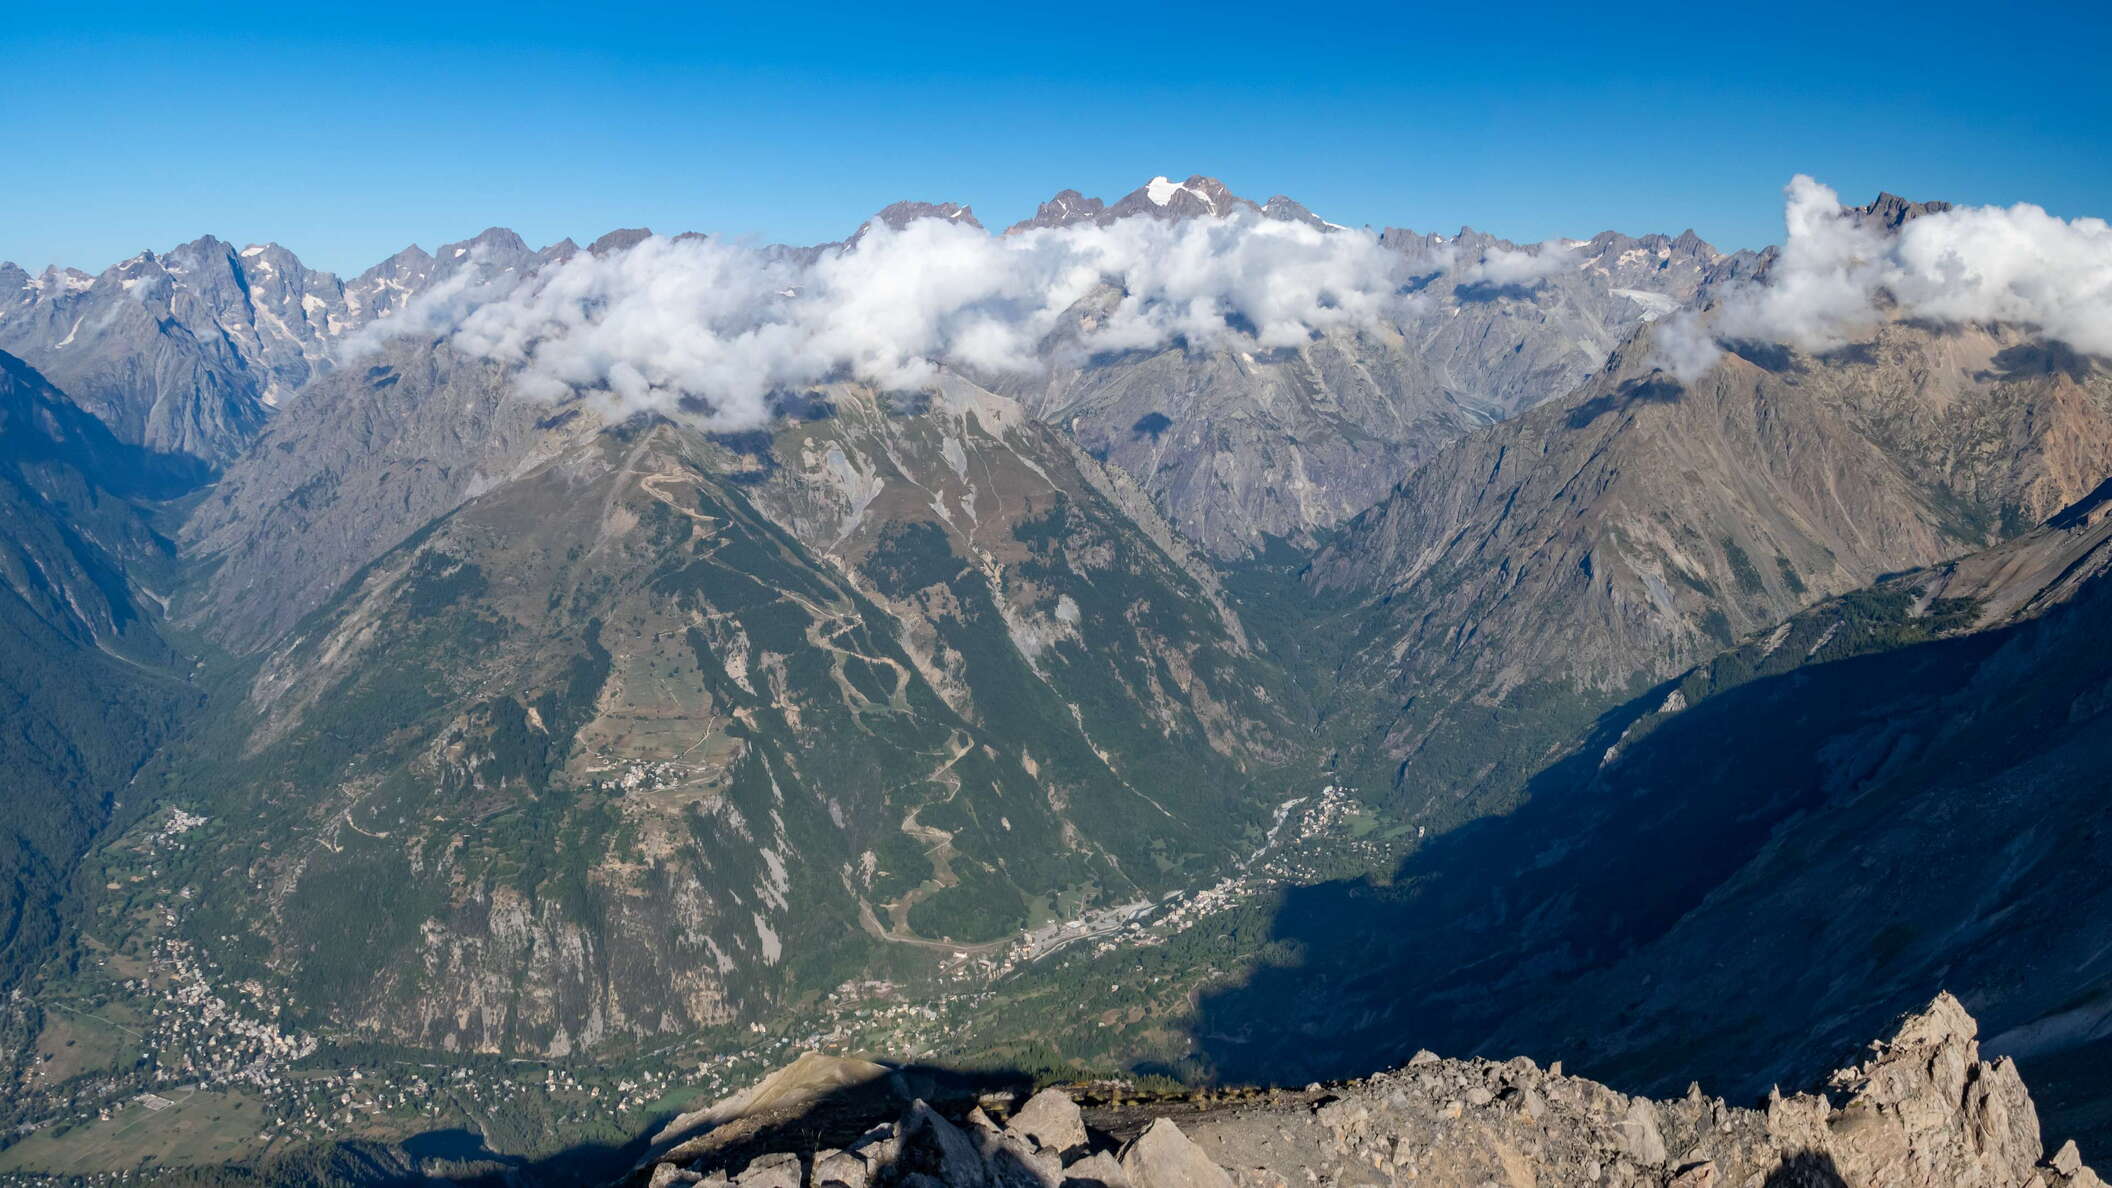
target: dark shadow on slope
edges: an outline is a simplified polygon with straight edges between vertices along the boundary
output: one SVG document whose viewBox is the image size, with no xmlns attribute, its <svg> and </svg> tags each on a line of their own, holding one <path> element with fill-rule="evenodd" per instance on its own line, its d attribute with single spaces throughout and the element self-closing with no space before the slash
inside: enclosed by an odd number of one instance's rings
<svg viewBox="0 0 2112 1188">
<path fill-rule="evenodd" d="M 877 394 L 880 406 L 886 414 L 891 416 L 914 417 L 926 415 L 933 404 L 933 393 L 926 389 L 888 389 Z"/>
<path fill-rule="evenodd" d="M 826 394 L 815 391 L 795 392 L 781 391 L 772 394 L 770 398 L 771 411 L 774 417 L 808 422 L 832 419 L 837 413 L 834 403 Z"/>
<path fill-rule="evenodd" d="M 2096 511 L 2112 499 L 2112 478 L 2109 478 L 2083 497 L 2047 520 L 2047 526 L 2057 530 L 2068 530 L 2082 525 Z"/>
<path fill-rule="evenodd" d="M 1205 995 L 1199 1014 L 1198 1045 L 1218 1081 L 1290 1084 L 1361 1076 L 1398 1064 L 1420 1048 L 1463 1056 L 1486 1027 L 1478 1006 L 1495 1006 L 1498 980 L 1513 977 L 1494 967 L 1505 958 L 1518 877 L 1531 874 L 1533 854 L 1519 861 L 1519 845 L 1579 830 L 1592 815 L 1592 805 L 1560 791 L 1589 781 L 1588 753 L 1604 752 L 1631 723 L 1662 702 L 1668 690 L 1659 687 L 1601 715 L 1592 731 L 1592 743 L 1531 781 L 1532 800 L 1512 815 L 1479 819 L 1426 841 L 1399 864 L 1391 878 L 1342 880 L 1288 889 L 1277 912 L 1273 935 L 1301 952 L 1298 964 L 1260 969 L 1244 984 Z"/>
<path fill-rule="evenodd" d="M 1675 403 L 1683 397 L 1685 391 L 1677 382 L 1659 372 L 1625 381 L 1615 392 L 1594 397 L 1574 407 L 1566 419 L 1567 428 L 1580 429 L 1587 427 L 1606 414 L 1621 411 L 1638 404 L 1653 403 Z"/>
<path fill-rule="evenodd" d="M 2014 345 L 1999 352 L 1992 358 L 1993 368 L 1978 377 L 2010 380 L 2059 375 L 2078 382 L 2085 381 L 2096 367 L 2093 358 L 2057 341 L 2048 340 Z"/>
<path fill-rule="evenodd" d="M 979 1105 L 1021 1101 L 1035 1087 L 1032 1075 L 1013 1069 L 967 1070 L 915 1064 L 898 1066 L 887 1080 L 839 1088 L 746 1118 L 685 1133 L 679 1146 L 656 1138 L 678 1115 L 661 1113 L 627 1138 L 581 1142 L 545 1156 L 530 1158 L 491 1151 L 481 1133 L 460 1128 L 429 1131 L 394 1143 L 365 1140 L 314 1143 L 248 1162 L 159 1170 L 155 1181 L 187 1188 L 400 1188 L 537 1188 L 584 1185 L 644 1187 L 654 1162 L 670 1157 L 703 1170 L 738 1174 L 758 1155 L 788 1152 L 798 1154 L 804 1171 L 816 1150 L 845 1147 L 875 1126 L 899 1120 L 913 1100 L 923 1100 L 958 1125 Z"/>
<path fill-rule="evenodd" d="M 489 1150 L 483 1134 L 459 1127 L 452 1127 L 428 1131 L 405 1139 L 400 1144 L 407 1158 L 422 1164 L 427 1161 L 442 1160 L 467 1163 L 486 1161 L 510 1165 L 521 1164 L 523 1160 Z"/>
<path fill-rule="evenodd" d="M 1148 436 L 1156 443 L 1165 431 L 1173 424 L 1172 420 L 1161 412 L 1153 411 L 1138 419 L 1131 427 L 1131 437 L 1138 438 Z"/>
<path fill-rule="evenodd" d="M 751 430 L 710 433 L 706 435 L 709 440 L 735 454 L 750 460 L 754 464 L 750 469 L 728 471 L 723 477 L 729 482 L 741 486 L 754 486 L 766 481 L 780 469 L 781 463 L 775 452 L 773 436 L 767 430 Z"/>
<path fill-rule="evenodd" d="M 187 455 L 164 454 L 118 439 L 102 421 L 80 407 L 26 363 L 0 351 L 0 462 L 27 469 L 55 465 L 72 469 L 104 491 L 123 498 L 156 501 L 174 499 L 212 480 L 214 471 L 207 463 Z"/>
<path fill-rule="evenodd" d="M 1481 819 L 1425 842 L 1386 880 L 1337 881 L 1289 891 L 1276 916 L 1273 936 L 1301 956 L 1203 998 L 1195 1045 L 1220 1081 L 1283 1083 L 1364 1075 L 1402 1062 L 1420 1047 L 1448 1055 L 1535 1056 L 1629 1091 L 1669 1093 L 1693 1079 L 1731 1096 L 1812 1083 L 1900 1014 L 1947 987 L 1961 993 L 1991 1035 L 2090 988 L 2077 964 L 2112 895 L 2112 836 L 2101 807 L 2112 750 L 2112 593 L 2101 580 L 2092 592 L 2030 624 L 1762 674 L 1710 671 L 1716 687 L 1690 691 L 1686 711 L 1661 716 L 1665 686 L 1605 714 L 1582 746 L 1529 780 L 1527 801 L 1509 816 Z M 2047 980 L 2037 997 L 2008 989 L 2029 970 Z M 1874 647 L 1891 645 L 1893 624 L 1862 623 Z M 2051 756 L 2062 765 L 2026 779 L 2008 773 Z"/>
<path fill-rule="evenodd" d="M 1502 300 L 1531 301 L 1545 286 L 1544 281 L 1529 285 L 1517 283 L 1499 284 L 1485 281 L 1462 284 L 1455 288 L 1453 296 L 1459 301 L 1474 304 L 1487 304 Z"/>
<path fill-rule="evenodd" d="M 2035 1104 L 2048 1150 L 2056 1149 L 2062 1141 L 2073 1137 L 2087 1157 L 2103 1162 L 2105 1152 L 2112 1152 L 2112 1091 L 2107 1091 L 2108 1069 L 2112 1069 L 2112 1036 L 2105 1036 L 2061 1051 L 2009 1053 L 2005 1044 L 1983 1045 L 1996 1049 L 1995 1055 L 2012 1055 Z"/>
<path fill-rule="evenodd" d="M 1785 1157 L 1783 1163 L 1768 1175 L 1763 1188 L 1847 1188 L 1847 1183 L 1831 1156 L 1822 1152 L 1806 1152 Z"/>
<path fill-rule="evenodd" d="M 1094 351 L 1083 355 L 1082 367 L 1088 369 L 1102 369 L 1128 364 L 1140 364 L 1169 349 L 1177 349 L 1185 352 L 1185 342 L 1165 347 L 1156 346 Z"/>
<path fill-rule="evenodd" d="M 895 1066 L 885 1079 L 830 1090 L 815 1097 L 713 1127 L 703 1127 L 663 1141 L 658 1136 L 676 1117 L 662 1115 L 624 1143 L 586 1143 L 534 1161 L 514 1161 L 437 1176 L 423 1174 L 388 1182 L 392 1185 L 445 1183 L 510 1188 L 591 1183 L 645 1185 L 652 1162 L 669 1157 L 708 1173 L 723 1170 L 734 1176 L 761 1154 L 792 1152 L 809 1168 L 816 1150 L 843 1149 L 872 1128 L 898 1120 L 913 1101 L 922 1100 L 959 1125 L 972 1109 L 996 1096 L 1017 1101 L 1034 1089 L 1033 1076 L 1015 1069 L 969 1070 L 913 1064 Z"/>
<path fill-rule="evenodd" d="M 1832 366 L 1874 366 L 1880 361 L 1874 343 L 1852 343 L 1815 354 L 1817 360 Z"/>
<path fill-rule="evenodd" d="M 1748 362 L 1772 373 L 1779 374 L 1790 372 L 1799 368 L 1795 353 L 1785 345 L 1761 340 L 1729 339 L 1721 341 L 1724 348 Z"/>
</svg>

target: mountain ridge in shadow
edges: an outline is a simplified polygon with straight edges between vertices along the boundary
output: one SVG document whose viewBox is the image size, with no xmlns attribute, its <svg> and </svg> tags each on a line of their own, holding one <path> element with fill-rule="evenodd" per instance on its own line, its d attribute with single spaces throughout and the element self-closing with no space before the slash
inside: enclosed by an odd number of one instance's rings
<svg viewBox="0 0 2112 1188">
<path fill-rule="evenodd" d="M 2112 583 L 2100 574 L 2067 603 L 2022 623 L 1934 639 L 1898 590 L 1848 596 L 1785 629 L 1773 657 L 1758 642 L 1604 713 L 1587 737 L 1531 779 L 1522 807 L 1430 838 L 1384 879 L 1340 881 L 1288 891 L 1274 933 L 1303 953 L 1298 964 L 1267 967 L 1202 999 L 1193 1040 L 1220 1080 L 1363 1076 L 1427 1048 L 1450 1055 L 1556 1059 L 1626 1092 L 1672 1092 L 1692 1078 L 1733 1098 L 1814 1081 L 1889 1017 L 1949 987 L 1997 1034 L 2112 989 L 2112 968 L 2088 956 L 2112 909 L 2112 833 L 2102 811 L 2112 740 L 2103 716 L 2112 699 Z M 1854 637 L 1871 651 L 1827 660 L 1828 640 Z M 2093 1095 L 2056 1080 L 2051 1097 L 2103 1095 L 2102 1072 Z M 1959 614 L 1939 598 L 1928 614 Z"/>
</svg>

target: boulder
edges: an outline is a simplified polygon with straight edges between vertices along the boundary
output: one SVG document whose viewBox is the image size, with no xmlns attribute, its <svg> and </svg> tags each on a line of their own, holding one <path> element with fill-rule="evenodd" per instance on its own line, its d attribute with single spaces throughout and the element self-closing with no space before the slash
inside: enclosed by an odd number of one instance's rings
<svg viewBox="0 0 2112 1188">
<path fill-rule="evenodd" d="M 814 1188 L 869 1188 L 876 1169 L 859 1153 L 851 1151 L 835 1151 L 826 1153 L 817 1153 L 812 1169 L 811 1182 Z"/>
<path fill-rule="evenodd" d="M 1139 1137 L 1125 1148 L 1120 1158 L 1120 1165 L 1132 1188 L 1234 1188 L 1234 1181 L 1168 1118 L 1154 1119 Z"/>
<path fill-rule="evenodd" d="M 1081 1112 L 1075 1102 L 1060 1090 L 1049 1088 L 1036 1093 L 1008 1122 L 1007 1132 L 1023 1139 L 1034 1146 L 1066 1156 L 1087 1146 L 1087 1135 Z"/>
<path fill-rule="evenodd" d="M 1115 1157 L 1107 1152 L 1098 1152 L 1075 1161 L 1064 1169 L 1062 1188 L 1131 1188 L 1127 1175 Z"/>
<path fill-rule="evenodd" d="M 649 1188 L 682 1188 L 699 1183 L 703 1178 L 700 1173 L 679 1166 L 673 1163 L 661 1163 L 654 1167 L 648 1181 Z"/>
<path fill-rule="evenodd" d="M 734 1181 L 737 1188 L 803 1188 L 804 1177 L 800 1159 L 796 1154 L 782 1152 L 762 1155 L 753 1159 Z"/>
<path fill-rule="evenodd" d="M 983 1188 L 989 1182 L 984 1162 L 974 1143 L 957 1127 L 935 1112 L 922 1099 L 914 1101 L 897 1128 L 900 1146 L 896 1161 L 906 1180 L 912 1175 L 926 1175 L 951 1188 Z"/>
<path fill-rule="evenodd" d="M 1648 1099 L 1636 1098 L 1618 1126 L 1621 1148 L 1634 1162 L 1650 1167 L 1662 1165 L 1668 1157 L 1655 1106 Z"/>
</svg>

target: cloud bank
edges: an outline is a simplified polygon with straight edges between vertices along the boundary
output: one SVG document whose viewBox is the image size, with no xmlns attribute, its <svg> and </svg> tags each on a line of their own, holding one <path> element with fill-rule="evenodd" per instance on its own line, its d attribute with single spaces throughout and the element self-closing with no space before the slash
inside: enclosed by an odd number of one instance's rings
<svg viewBox="0 0 2112 1188">
<path fill-rule="evenodd" d="M 1403 260 L 1364 231 L 1323 231 L 1302 224 L 1243 216 L 1203 220 L 1126 219 L 1108 225 L 1039 229 L 1001 237 L 945 219 L 919 219 L 897 229 L 875 222 L 850 244 L 808 256 L 696 237 L 647 239 L 624 251 L 597 256 L 584 253 L 525 278 L 472 279 L 469 270 L 373 328 L 376 335 L 445 335 L 458 350 L 518 365 L 523 392 L 555 399 L 573 391 L 606 393 L 622 411 L 676 411 L 713 429 L 746 429 L 769 419 L 772 393 L 844 377 L 898 389 L 928 384 L 943 367 L 976 373 L 1031 372 L 1044 365 L 1039 347 L 1080 301 L 1099 294 L 1077 344 L 1087 352 L 1150 348 L 1181 339 L 1205 345 L 1237 340 L 1262 349 L 1296 345 L 1317 332 L 1397 318 L 1414 299 L 1404 295 Z"/>
<path fill-rule="evenodd" d="M 1492 246 L 1474 263 L 1454 270 L 1458 279 L 1466 283 L 1484 283 L 1498 286 L 1531 285 L 1576 265 L 1576 244 L 1567 244 L 1557 240 L 1549 240 L 1530 248 Z"/>
<path fill-rule="evenodd" d="M 1830 188 L 1800 174 L 1785 189 L 1786 244 L 1763 282 L 1742 286 L 1723 296 L 1711 320 L 1689 313 L 1669 320 L 1660 335 L 1656 363 L 1689 382 L 1719 357 L 1718 339 L 1765 339 L 1816 352 L 1844 345 L 1882 316 L 1882 305 L 1901 315 L 1950 322 L 1997 321 L 2020 324 L 2086 353 L 2112 354 L 2112 227 L 2100 218 L 2062 220 L 2029 203 L 2006 207 L 1961 207 L 1913 218 L 1894 231 L 1855 215 Z"/>
</svg>

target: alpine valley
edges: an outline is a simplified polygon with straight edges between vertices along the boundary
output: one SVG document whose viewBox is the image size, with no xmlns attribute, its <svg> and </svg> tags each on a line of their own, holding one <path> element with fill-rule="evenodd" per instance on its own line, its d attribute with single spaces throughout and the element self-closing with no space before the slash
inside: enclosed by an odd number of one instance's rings
<svg viewBox="0 0 2112 1188">
<path fill-rule="evenodd" d="M 635 229 L 536 249 L 502 228 L 339 278 L 278 247 L 201 239 L 91 273 L 0 265 L 0 1182 L 686 1183 L 1273 1183 L 1266 1131 L 1335 1146 L 1296 1165 L 1326 1183 L 1408 1182 L 1430 1125 L 1471 1129 L 1420 1152 L 1426 1183 L 2083 1184 L 2112 1134 L 2112 363 L 2054 318 L 1948 304 L 1918 287 L 1914 247 L 1977 213 L 1889 196 L 1793 218 L 1783 247 L 1721 253 L 1691 232 L 1533 242 L 1336 226 L 1287 196 L 1254 201 L 1198 176 L 1103 201 L 1067 189 L 1000 234 L 958 203 L 897 203 L 828 245 L 760 247 Z M 1782 312 L 1815 278 L 1860 285 L 1858 308 L 1815 333 Z M 820 1144 L 885 1082 L 886 1136 Z"/>
</svg>

